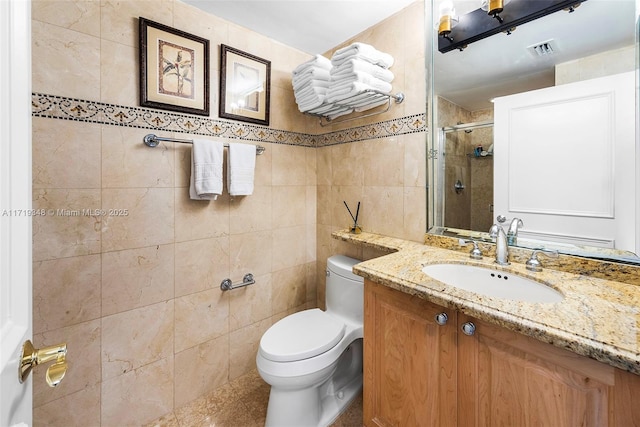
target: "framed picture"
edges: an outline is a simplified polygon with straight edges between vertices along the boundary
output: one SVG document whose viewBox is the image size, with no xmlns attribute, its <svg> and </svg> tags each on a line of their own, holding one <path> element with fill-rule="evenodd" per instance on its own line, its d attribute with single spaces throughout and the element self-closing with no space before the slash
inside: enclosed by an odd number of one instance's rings
<svg viewBox="0 0 640 427">
<path fill-rule="evenodd" d="M 220 94 L 219 117 L 265 125 L 269 125 L 270 85 L 270 74 L 271 62 L 222 44 L 220 62 Z"/>
<path fill-rule="evenodd" d="M 209 41 L 204 39 L 147 19 L 139 17 L 140 79 L 140 106 L 208 116 L 210 111 L 209 106 Z"/>
</svg>

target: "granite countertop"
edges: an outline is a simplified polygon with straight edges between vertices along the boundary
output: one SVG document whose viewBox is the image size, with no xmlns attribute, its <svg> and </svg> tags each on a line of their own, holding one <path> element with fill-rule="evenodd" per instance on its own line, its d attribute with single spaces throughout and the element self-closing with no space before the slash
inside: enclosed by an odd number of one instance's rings
<svg viewBox="0 0 640 427">
<path fill-rule="evenodd" d="M 640 375 L 640 347 L 639 343 L 640 309 L 640 286 L 544 268 L 542 272 L 529 272 L 521 262 L 502 267 L 494 263 L 493 257 L 486 256 L 481 260 L 474 260 L 464 253 L 368 233 L 354 234 L 339 231 L 332 234 L 334 238 L 360 245 L 397 252 L 357 264 L 353 269 L 354 273 L 383 285 L 430 301 L 436 304 L 458 310 L 468 315 L 506 328 L 636 374 Z M 421 271 L 423 266 L 436 263 L 456 263 L 483 266 L 512 273 L 545 283 L 563 294 L 564 299 L 557 303 L 530 303 L 489 297 L 450 286 L 431 278 Z"/>
</svg>

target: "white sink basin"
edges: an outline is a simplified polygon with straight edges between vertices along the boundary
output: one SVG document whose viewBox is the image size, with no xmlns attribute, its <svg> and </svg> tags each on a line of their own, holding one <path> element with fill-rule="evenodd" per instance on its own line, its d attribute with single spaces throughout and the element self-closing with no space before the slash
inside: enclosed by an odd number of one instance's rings
<svg viewBox="0 0 640 427">
<path fill-rule="evenodd" d="M 538 282 L 511 273 L 478 266 L 459 264 L 432 264 L 424 267 L 422 271 L 434 279 L 454 287 L 486 296 L 533 303 L 552 303 L 561 301 L 564 297 L 561 293 L 550 287 Z"/>
</svg>

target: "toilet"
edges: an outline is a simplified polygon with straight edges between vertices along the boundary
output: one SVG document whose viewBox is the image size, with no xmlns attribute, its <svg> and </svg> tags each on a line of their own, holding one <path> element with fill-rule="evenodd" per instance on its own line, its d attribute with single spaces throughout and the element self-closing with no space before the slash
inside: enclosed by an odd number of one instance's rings
<svg viewBox="0 0 640 427">
<path fill-rule="evenodd" d="M 265 425 L 269 427 L 309 427 L 328 426 L 346 409 L 362 388 L 363 324 L 363 278 L 352 273 L 352 266 L 362 261 L 336 254 L 328 259 L 326 275 L 326 312 L 316 308 L 295 313 L 280 320 L 270 327 L 262 336 L 256 360 L 258 373 L 271 387 Z"/>
</svg>

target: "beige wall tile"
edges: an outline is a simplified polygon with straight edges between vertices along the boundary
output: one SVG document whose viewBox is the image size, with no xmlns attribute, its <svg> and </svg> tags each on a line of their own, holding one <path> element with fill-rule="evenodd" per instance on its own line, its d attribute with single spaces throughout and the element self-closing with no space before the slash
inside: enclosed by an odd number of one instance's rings
<svg viewBox="0 0 640 427">
<path fill-rule="evenodd" d="M 376 213 L 369 204 L 365 203 L 364 196 L 364 187 L 360 186 L 350 186 L 344 185 L 342 186 L 334 186 L 331 191 L 329 207 L 331 211 L 331 220 L 330 224 L 339 229 L 344 229 L 353 225 L 353 219 L 350 214 L 354 216 L 358 215 L 358 224 L 365 230 L 371 231 L 369 218 Z M 360 211 L 357 208 L 358 202 L 361 202 Z M 344 201 L 348 204 L 349 210 L 345 206 Z"/>
<path fill-rule="evenodd" d="M 306 264 L 306 301 L 312 303 L 315 308 L 317 305 L 317 284 L 318 280 L 324 280 L 325 275 L 323 270 L 322 274 L 318 274 L 318 268 L 317 264 L 315 260 Z"/>
<path fill-rule="evenodd" d="M 174 151 L 163 145 L 153 148 L 147 147 L 143 142 L 144 136 L 150 132 L 144 129 L 110 126 L 103 126 L 101 150 L 102 154 L 102 183 L 105 188 L 169 187 L 174 187 Z"/>
<path fill-rule="evenodd" d="M 256 283 L 237 290 L 229 291 L 230 311 L 229 321 L 231 332 L 254 323 L 271 317 L 272 285 L 271 274 L 263 274 L 265 275 L 254 276 Z"/>
<path fill-rule="evenodd" d="M 252 273 L 254 276 L 271 273 L 272 269 L 272 253 L 273 231 L 260 231 L 256 232 L 234 235 L 230 237 L 230 279 L 235 282 L 241 279 L 247 273 Z"/>
<path fill-rule="evenodd" d="M 175 248 L 175 262 L 176 266 L 175 295 L 178 297 L 210 289 L 219 289 L 221 281 L 229 277 L 229 237 L 220 237 L 176 243 Z"/>
<path fill-rule="evenodd" d="M 101 42 L 101 54 L 100 73 L 101 83 L 100 87 L 101 91 L 101 95 L 100 100 L 103 102 L 122 105 L 137 105 L 139 99 L 139 78 L 137 78 L 139 71 L 139 50 L 137 46 L 135 47 L 118 43 L 103 39 Z"/>
<path fill-rule="evenodd" d="M 256 355 L 259 347 L 259 343 L 262 336 L 271 325 L 271 319 L 266 319 L 229 333 L 229 359 L 234 362 L 230 364 L 229 371 L 229 375 L 230 381 L 247 373 L 256 368 Z"/>
<path fill-rule="evenodd" d="M 111 210 L 122 211 L 122 215 L 111 216 L 107 215 L 102 220 L 102 251 L 110 251 L 170 243 L 174 240 L 174 190 L 170 188 L 128 188 L 126 189 L 103 189 L 102 194 L 102 209 L 107 211 Z"/>
<path fill-rule="evenodd" d="M 297 226 L 281 228 L 273 230 L 273 247 L 272 252 L 273 256 L 272 267 L 273 271 L 277 271 L 282 269 L 300 265 L 306 263 L 306 243 L 305 239 L 306 233 L 306 226 Z"/>
<path fill-rule="evenodd" d="M 272 150 L 272 170 L 273 174 L 272 179 L 273 186 L 288 185 L 305 185 L 306 181 L 306 156 L 304 147 L 288 146 L 284 145 L 274 144 Z"/>
<path fill-rule="evenodd" d="M 317 223 L 321 225 L 326 225 L 328 226 L 332 224 L 332 210 L 331 187 L 327 185 L 317 186 Z"/>
<path fill-rule="evenodd" d="M 306 218 L 306 187 L 301 185 L 287 186 L 275 186 L 272 195 L 273 228 L 290 227 L 305 224 Z"/>
<path fill-rule="evenodd" d="M 241 234 L 255 231 L 270 230 L 272 227 L 272 186 L 261 185 L 256 182 L 253 194 L 249 196 L 237 196 L 230 199 L 230 234 Z"/>
<path fill-rule="evenodd" d="M 229 330 L 229 296 L 218 288 L 204 291 L 176 298 L 175 303 L 175 351 L 179 352 L 227 334 Z"/>
<path fill-rule="evenodd" d="M 371 230 L 372 232 L 389 236 L 396 236 L 401 237 L 404 224 L 404 189 L 401 187 L 364 187 L 363 203 L 367 209 L 363 210 L 363 222 L 367 230 Z"/>
<path fill-rule="evenodd" d="M 172 26 L 174 0 L 101 0 L 101 26 L 102 30 L 101 35 L 102 39 L 112 41 L 133 47 L 137 47 L 139 43 L 138 28 L 138 17 L 142 17 L 165 25 Z"/>
<path fill-rule="evenodd" d="M 404 135 L 404 186 L 426 186 L 426 133 L 416 133 L 414 134 Z"/>
<path fill-rule="evenodd" d="M 306 268 L 304 264 L 277 271 L 272 274 L 272 314 L 275 315 L 284 311 L 292 309 L 305 303 L 306 301 Z"/>
<path fill-rule="evenodd" d="M 110 378 L 121 376 L 126 373 L 159 360 L 173 355 L 173 344 L 174 302 L 171 300 L 104 317 L 102 321 L 102 382 Z"/>
<path fill-rule="evenodd" d="M 102 382 L 101 426 L 141 425 L 157 418 L 173 410 L 174 395 L 173 391 L 174 365 L 174 358 L 172 354 L 171 356 Z"/>
<path fill-rule="evenodd" d="M 210 59 L 212 72 L 211 76 L 216 78 L 211 80 L 211 97 L 217 94 L 217 78 L 219 67 L 219 43 L 227 44 L 229 22 L 210 14 L 204 14 L 201 10 L 180 1 L 175 1 L 173 7 L 173 25 L 177 28 L 181 28 L 188 32 L 197 36 L 210 40 Z M 212 107 L 216 106 L 217 101 L 213 97 L 211 100 Z M 211 108 L 213 112 L 216 108 Z"/>
<path fill-rule="evenodd" d="M 229 358 L 229 335 L 224 335 L 220 337 L 203 343 L 176 354 L 175 359 L 175 407 L 178 408 L 193 400 L 226 384 L 229 379 L 229 363 L 235 363 L 235 359 Z"/>
<path fill-rule="evenodd" d="M 98 383 L 97 385 L 89 386 L 78 392 L 71 394 L 33 409 L 33 427 L 49 427 L 56 426 L 75 427 L 100 426 L 101 387 Z"/>
<path fill-rule="evenodd" d="M 101 167 L 100 146 L 100 126 L 92 123 L 79 123 L 71 121 L 56 120 L 34 117 L 32 121 L 32 148 L 33 162 L 32 181 L 34 189 L 49 188 L 100 188 L 101 182 L 100 171 Z"/>
<path fill-rule="evenodd" d="M 69 371 L 61 383 L 53 389 L 47 385 L 44 379 L 45 368 L 38 369 L 34 372 L 33 391 L 33 405 L 35 409 L 50 402 L 96 385 L 101 381 L 101 357 L 100 353 L 101 337 L 101 321 L 99 319 L 34 335 L 33 342 L 36 348 L 66 343 L 68 352 L 66 358 L 69 367 Z"/>
<path fill-rule="evenodd" d="M 422 243 L 424 240 L 424 234 L 427 230 L 426 219 L 426 196 L 427 190 L 423 187 L 404 187 L 404 231 L 403 238 Z"/>
<path fill-rule="evenodd" d="M 33 193 L 33 208 L 37 210 L 44 209 L 46 215 L 33 217 L 33 260 L 36 261 L 100 253 L 100 229 L 103 217 L 94 215 L 94 210 L 100 209 L 101 203 L 100 190 L 50 189 L 35 189 Z M 92 213 L 86 213 L 89 209 Z"/>
<path fill-rule="evenodd" d="M 272 50 L 274 43 L 274 41 L 263 35 L 250 31 L 243 27 L 229 22 L 228 27 L 228 44 L 243 51 L 264 59 L 273 61 L 273 55 Z"/>
<path fill-rule="evenodd" d="M 273 144 L 261 143 L 260 145 L 266 148 L 262 155 L 258 156 L 256 159 L 255 173 L 254 180 L 255 185 L 268 186 L 272 186 L 272 170 L 273 148 L 278 144 Z"/>
<path fill-rule="evenodd" d="M 83 0 L 77 1 L 41 0 L 32 0 L 32 19 L 56 25 L 65 28 L 98 37 L 100 36 L 100 2 Z"/>
<path fill-rule="evenodd" d="M 364 179 L 364 165 L 359 156 L 361 152 L 363 142 L 354 142 L 356 143 L 341 144 L 330 147 L 331 155 L 332 185 L 345 185 L 354 186 L 363 185 Z"/>
<path fill-rule="evenodd" d="M 102 253 L 102 315 L 106 316 L 117 313 L 172 299 L 174 295 L 174 244 L 170 244 L 112 252 Z"/>
<path fill-rule="evenodd" d="M 76 324 L 101 317 L 101 280 L 100 276 L 101 262 L 100 255 L 89 255 L 54 260 L 33 262 L 33 327 L 34 333 L 49 331 Z"/>
<path fill-rule="evenodd" d="M 230 227 L 229 212 L 229 197 L 227 193 L 220 196 L 214 201 L 191 200 L 189 197 L 189 190 L 186 188 L 175 188 L 175 199 L 176 203 L 175 216 L 175 241 L 185 241 L 206 238 L 228 236 Z"/>
<path fill-rule="evenodd" d="M 100 42 L 99 38 L 39 21 L 32 21 L 32 92 L 62 95 L 69 97 L 92 100 L 98 100 L 100 96 Z"/>
<path fill-rule="evenodd" d="M 364 166 L 363 181 L 365 186 L 402 186 L 404 182 L 404 141 L 402 137 L 394 137 L 373 140 L 359 145 L 361 154 L 355 158 L 361 160 Z"/>
</svg>

